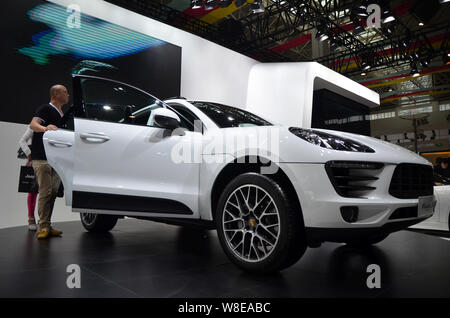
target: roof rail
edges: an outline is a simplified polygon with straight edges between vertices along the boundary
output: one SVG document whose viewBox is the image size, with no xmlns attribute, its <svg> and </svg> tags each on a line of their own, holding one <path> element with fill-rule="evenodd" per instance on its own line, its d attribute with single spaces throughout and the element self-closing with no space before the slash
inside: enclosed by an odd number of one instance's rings
<svg viewBox="0 0 450 318">
<path fill-rule="evenodd" d="M 184 97 L 180 96 L 172 96 L 174 97 L 169 97 L 164 99 L 165 102 L 165 100 L 176 99 L 181 99 L 188 100 Z"/>
</svg>

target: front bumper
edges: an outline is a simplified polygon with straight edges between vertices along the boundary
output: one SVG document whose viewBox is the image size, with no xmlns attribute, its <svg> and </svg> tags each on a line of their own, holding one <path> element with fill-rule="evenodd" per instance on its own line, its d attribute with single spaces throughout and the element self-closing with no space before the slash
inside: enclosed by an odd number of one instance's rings
<svg viewBox="0 0 450 318">
<path fill-rule="evenodd" d="M 346 242 L 385 235 L 407 228 L 428 218 L 428 216 L 411 220 L 404 220 L 386 223 L 380 227 L 360 228 L 305 228 L 307 240 L 310 244 L 319 243 L 327 241 L 332 242 Z"/>
<path fill-rule="evenodd" d="M 389 195 L 389 187 L 396 164 L 385 164 L 376 181 L 372 184 L 376 187 L 366 198 L 352 198 L 339 196 L 331 182 L 323 164 L 307 163 L 281 163 L 280 168 L 287 174 L 297 193 L 302 210 L 305 226 L 312 237 L 323 237 L 323 241 L 341 241 L 346 235 L 359 236 L 376 235 L 396 231 L 422 221 L 433 215 L 433 211 L 428 215 L 392 219 L 394 213 L 397 209 L 409 207 L 414 208 L 418 206 L 418 199 L 399 199 Z M 350 223 L 345 221 L 341 213 L 341 207 L 352 206 L 358 207 L 359 211 L 358 221 Z"/>
</svg>

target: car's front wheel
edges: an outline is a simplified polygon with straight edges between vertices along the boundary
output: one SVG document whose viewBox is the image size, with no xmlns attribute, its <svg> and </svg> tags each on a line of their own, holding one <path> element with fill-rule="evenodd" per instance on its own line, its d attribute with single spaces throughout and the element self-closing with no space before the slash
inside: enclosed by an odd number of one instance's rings
<svg viewBox="0 0 450 318">
<path fill-rule="evenodd" d="M 306 239 L 301 211 L 294 208 L 287 194 L 278 183 L 266 176 L 255 173 L 245 173 L 232 180 L 225 188 L 218 202 L 216 213 L 216 223 L 220 242 L 225 252 L 233 263 L 245 270 L 254 272 L 265 273 L 277 271 L 294 264 L 304 253 L 306 249 Z"/>
<path fill-rule="evenodd" d="M 109 231 L 113 229 L 117 222 L 118 217 L 113 215 L 97 214 L 91 213 L 80 213 L 81 222 L 85 229 L 90 232 L 97 233 L 104 233 Z"/>
</svg>

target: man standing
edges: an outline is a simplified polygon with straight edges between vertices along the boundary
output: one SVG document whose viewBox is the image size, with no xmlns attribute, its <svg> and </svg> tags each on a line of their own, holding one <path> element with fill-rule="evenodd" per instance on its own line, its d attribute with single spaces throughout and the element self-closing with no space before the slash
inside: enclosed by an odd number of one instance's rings
<svg viewBox="0 0 450 318">
<path fill-rule="evenodd" d="M 60 178 L 50 165 L 48 164 L 43 143 L 43 133 L 49 130 L 57 130 L 63 115 L 62 108 L 69 101 L 69 95 L 67 89 L 62 85 L 53 85 L 50 90 L 50 103 L 40 106 L 36 112 L 30 124 L 30 128 L 34 131 L 33 136 L 33 141 L 31 151 L 32 165 L 34 169 L 39 188 L 38 208 L 39 222 L 39 227 L 37 234 L 37 239 L 44 239 L 50 236 L 58 236 L 63 233 L 51 227 L 51 217 L 55 200 L 57 195 L 60 184 Z"/>
<path fill-rule="evenodd" d="M 435 168 L 435 172 L 445 178 L 450 179 L 449 158 L 439 158 L 437 159 L 441 159 L 438 164 Z"/>
</svg>

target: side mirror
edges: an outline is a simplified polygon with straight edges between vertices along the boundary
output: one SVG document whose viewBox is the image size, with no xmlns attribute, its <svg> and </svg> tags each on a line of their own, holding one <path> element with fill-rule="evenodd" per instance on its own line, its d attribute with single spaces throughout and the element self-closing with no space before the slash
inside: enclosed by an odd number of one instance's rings
<svg viewBox="0 0 450 318">
<path fill-rule="evenodd" d="M 171 130 L 174 130 L 180 127 L 181 122 L 179 117 L 176 113 L 169 109 L 165 108 L 159 108 L 155 110 L 153 112 L 154 120 L 154 122 L 158 127 Z"/>
</svg>

